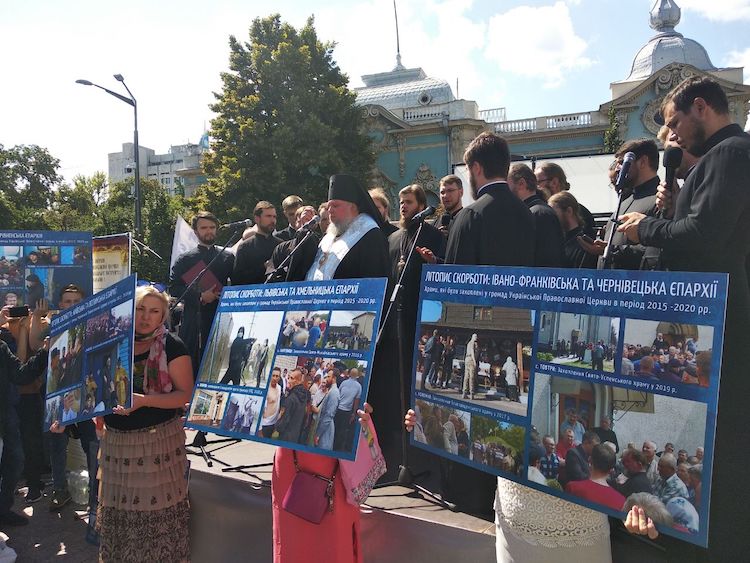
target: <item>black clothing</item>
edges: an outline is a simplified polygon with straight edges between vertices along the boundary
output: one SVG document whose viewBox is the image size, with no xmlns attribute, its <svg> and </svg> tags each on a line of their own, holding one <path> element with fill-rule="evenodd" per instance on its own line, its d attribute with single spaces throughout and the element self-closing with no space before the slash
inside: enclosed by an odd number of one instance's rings
<svg viewBox="0 0 750 563">
<path fill-rule="evenodd" d="M 595 269 L 597 265 L 597 256 L 588 253 L 582 248 L 578 242 L 578 237 L 584 233 L 583 228 L 579 226 L 569 231 L 565 234 L 563 246 L 563 267 L 572 268 L 588 268 Z"/>
<path fill-rule="evenodd" d="M 274 231 L 273 236 L 277 238 L 282 241 L 288 241 L 294 239 L 296 236 L 297 232 L 290 224 L 286 228 L 279 230 Z"/>
<path fill-rule="evenodd" d="M 3 437 L 6 417 L 10 415 L 10 411 L 15 408 L 10 404 L 11 385 L 25 385 L 31 383 L 36 379 L 44 374 L 47 367 L 48 352 L 44 350 L 39 351 L 24 364 L 10 350 L 8 346 L 4 341 L 0 339 L 0 438 Z"/>
<path fill-rule="evenodd" d="M 310 394 L 303 384 L 298 384 L 290 390 L 283 403 L 284 412 L 276 424 L 276 429 L 279 434 L 278 439 L 290 442 L 299 443 L 301 434 L 305 420 L 307 411 L 307 406 L 310 401 Z"/>
<path fill-rule="evenodd" d="M 145 428 L 166 422 L 178 416 L 183 410 L 179 408 L 166 409 L 153 407 L 142 407 L 125 416 L 114 414 L 106 415 L 104 419 L 107 426 L 118 430 L 127 431 Z M 148 351 L 134 356 L 133 373 L 133 393 L 143 393 L 143 380 L 145 363 L 149 355 Z M 173 360 L 182 356 L 189 356 L 188 350 L 182 341 L 168 333 L 166 337 L 165 349 L 168 364 Z"/>
<path fill-rule="evenodd" d="M 535 258 L 534 262 L 535 266 L 544 267 L 563 267 L 563 231 L 556 213 L 537 193 L 523 200 L 532 213 L 536 230 Z"/>
<path fill-rule="evenodd" d="M 447 237 L 458 213 L 464 208 L 461 207 L 455 211 L 451 213 L 446 212 L 434 218 L 431 224 L 439 230 L 440 227 L 444 225 L 444 217 L 446 217 L 447 223 L 445 225 L 448 229 L 446 233 L 441 232 L 445 238 Z"/>
<path fill-rule="evenodd" d="M 528 208 L 509 189 L 505 181 L 490 184 L 484 187 L 476 201 L 462 210 L 457 216 L 450 230 L 446 254 L 446 263 L 481 265 L 503 265 L 532 266 L 534 262 L 535 236 L 534 218 Z"/>
<path fill-rule="evenodd" d="M 247 339 L 237 336 L 233 341 L 230 348 L 230 352 L 227 370 L 219 383 L 226 384 L 240 385 L 241 381 L 241 373 L 249 353 L 249 349 L 253 342 L 253 339 Z"/>
<path fill-rule="evenodd" d="M 624 496 L 627 498 L 634 493 L 643 492 L 651 494 L 653 493 L 650 481 L 649 480 L 645 471 L 643 471 L 628 477 L 628 480 L 622 486 L 614 482 L 613 487 Z"/>
<path fill-rule="evenodd" d="M 744 559 L 750 550 L 746 501 L 749 492 L 747 482 L 736 480 L 750 464 L 750 451 L 736 445 L 749 443 L 750 432 L 746 423 L 746 408 L 744 398 L 750 395 L 750 380 L 745 372 L 746 352 L 750 347 L 750 294 L 746 265 L 750 249 L 750 137 L 733 123 L 719 130 L 704 143 L 704 155 L 687 178 L 675 202 L 675 211 L 673 220 L 651 217 L 644 218 L 639 224 L 638 233 L 642 243 L 661 248 L 663 265 L 671 271 L 729 272 L 729 285 L 721 382 L 713 465 L 710 518 L 708 558 L 713 561 L 738 561 Z"/>
<path fill-rule="evenodd" d="M 200 305 L 200 293 L 208 288 L 202 283 L 208 273 L 184 296 L 184 308 L 179 333 L 180 338 L 192 353 L 193 371 L 197 373 L 202 353 L 205 349 L 213 320 L 218 304 L 218 299 L 213 302 L 204 305 Z M 210 271 L 216 278 L 221 285 L 226 285 L 232 272 L 234 261 L 233 255 L 224 249 L 220 250 L 215 246 L 207 247 L 199 244 L 197 247 L 182 254 L 176 261 L 172 269 L 170 278 L 169 291 L 173 297 L 180 298 L 193 278 L 185 280 L 183 276 L 202 261 L 203 265 L 200 269 L 208 265 L 216 255 L 221 254 L 210 267 Z M 201 339 L 199 343 L 198 337 L 199 331 Z"/>
<path fill-rule="evenodd" d="M 256 234 L 245 240 L 237 248 L 234 266 L 231 277 L 233 285 L 245 285 L 262 284 L 265 280 L 265 264 L 271 257 L 273 252 L 277 245 L 281 243 L 280 239 L 272 235 L 265 236 L 260 233 Z"/>
<path fill-rule="evenodd" d="M 596 231 L 595 220 L 591 212 L 584 206 L 579 202 L 579 213 L 584 222 L 583 226 L 583 232 L 592 238 L 596 239 Z"/>
<path fill-rule="evenodd" d="M 381 231 L 382 230 L 385 237 L 389 239 L 390 235 L 399 230 L 399 227 L 395 225 L 389 221 L 385 221 L 381 227 Z"/>
<path fill-rule="evenodd" d="M 592 429 L 599 437 L 602 444 L 606 442 L 610 442 L 615 445 L 616 450 L 615 451 L 617 454 L 619 451 L 619 446 L 616 434 L 612 429 L 607 430 L 601 427 L 596 427 Z"/>
<path fill-rule="evenodd" d="M 505 181 L 483 186 L 476 201 L 459 212 L 450 228 L 446 258 L 446 263 L 474 265 L 518 266 L 530 266 L 534 264 L 535 236 L 534 220 L 528 207 L 511 192 Z M 460 509 L 489 517 L 494 514 L 493 506 L 497 481 L 496 476 L 446 459 L 441 465 L 443 480 L 442 495 L 446 500 L 456 503 Z"/>
<path fill-rule="evenodd" d="M 653 269 L 653 265 L 643 264 L 644 253 L 648 252 L 650 257 L 658 258 L 658 252 L 641 244 L 634 244 L 629 241 L 624 233 L 615 232 L 612 242 L 613 247 L 612 260 L 608 268 L 615 269 L 637 270 L 642 269 Z M 635 187 L 632 194 L 623 200 L 618 215 L 633 212 L 648 214 L 654 210 L 657 190 L 660 181 L 657 175 L 653 178 Z M 610 220 L 606 227 L 604 241 L 608 240 L 610 230 L 617 226 Z M 604 267 L 604 260 L 601 256 L 598 263 Z"/>
<path fill-rule="evenodd" d="M 275 268 L 278 268 L 285 259 L 294 251 L 295 253 L 288 265 L 283 271 L 279 270 L 271 274 L 271 281 L 277 282 L 286 281 L 288 276 L 288 280 L 301 280 L 305 278 L 307 271 L 308 265 L 312 263 L 316 254 L 318 245 L 321 239 L 319 232 L 313 230 L 309 236 L 305 238 L 306 232 L 298 232 L 294 239 L 280 243 L 273 251 L 271 259 Z M 299 249 L 295 250 L 300 245 Z"/>
<path fill-rule="evenodd" d="M 590 477 L 590 469 L 588 461 L 588 456 L 584 450 L 582 444 L 568 450 L 565 459 L 565 468 L 566 482 L 586 480 Z"/>
</svg>

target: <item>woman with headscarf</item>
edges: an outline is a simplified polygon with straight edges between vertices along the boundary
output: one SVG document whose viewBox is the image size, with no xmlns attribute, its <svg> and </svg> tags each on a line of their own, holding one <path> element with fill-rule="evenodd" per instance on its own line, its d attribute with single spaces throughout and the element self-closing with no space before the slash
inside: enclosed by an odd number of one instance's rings
<svg viewBox="0 0 750 563">
<path fill-rule="evenodd" d="M 472 401 L 474 399 L 475 383 L 478 361 L 478 345 L 477 340 L 478 336 L 475 332 L 466 346 L 466 352 L 464 366 L 463 391 L 463 399 L 469 398 L 469 394 Z"/>
<path fill-rule="evenodd" d="M 105 430 L 100 443 L 100 488 L 97 524 L 100 534 L 99 561 L 137 562 L 144 561 L 187 561 L 190 557 L 189 534 L 189 504 L 187 496 L 185 433 L 180 419 L 183 405 L 190 400 L 193 384 L 192 362 L 188 351 L 183 342 L 169 333 L 164 323 L 168 314 L 168 296 L 153 286 L 137 287 L 135 298 L 135 330 L 132 402 L 130 408 L 118 404 L 111 415 L 104 416 Z"/>
<path fill-rule="evenodd" d="M 516 402 L 520 402 L 518 390 L 518 378 L 519 374 L 518 369 L 510 356 L 508 356 L 502 368 L 503 373 L 504 371 L 507 385 L 507 396 L 509 400 Z"/>
</svg>

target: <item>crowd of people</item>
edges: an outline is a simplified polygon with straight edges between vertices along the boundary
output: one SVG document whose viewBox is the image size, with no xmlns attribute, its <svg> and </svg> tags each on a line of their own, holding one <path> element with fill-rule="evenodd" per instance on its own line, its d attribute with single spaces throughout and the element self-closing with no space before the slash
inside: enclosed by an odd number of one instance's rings
<svg viewBox="0 0 750 563">
<path fill-rule="evenodd" d="M 301 313 L 287 313 L 282 331 L 282 347 L 309 348 L 321 348 L 328 345 L 327 341 L 328 337 L 328 315 Z"/>
<path fill-rule="evenodd" d="M 710 384 L 712 357 L 712 350 L 698 350 L 695 338 L 689 337 L 683 341 L 679 340 L 675 341 L 674 345 L 670 345 L 665 341 L 662 333 L 658 333 L 656 338 L 650 347 L 639 344 L 624 344 L 621 370 L 621 375 L 662 383 L 696 385 L 707 388 Z"/>
<path fill-rule="evenodd" d="M 722 384 L 715 449 L 709 551 L 696 548 L 690 555 L 717 561 L 741 560 L 747 543 L 742 523 L 746 487 L 736 479 L 750 462 L 738 443 L 744 443 L 744 398 L 748 390 L 743 370 L 750 305 L 746 268 L 748 216 L 749 138 L 730 120 L 726 96 L 716 80 L 694 75 L 667 95 L 661 108 L 670 140 L 697 159 L 678 196 L 657 178 L 658 148 L 652 140 L 627 141 L 616 153 L 612 172 L 620 170 L 626 152 L 633 152 L 637 160 L 621 187 L 625 214 L 609 222 L 604 240 L 596 238 L 590 213 L 573 197 L 563 169 L 553 163 L 541 163 L 534 169 L 511 163 L 508 143 L 495 133 L 481 133 L 463 155 L 475 203 L 462 208 L 463 185 L 456 176 L 446 176 L 439 184 L 444 211 L 420 230 L 413 218 L 426 207 L 426 194 L 418 184 L 399 191 L 399 225 L 388 222 L 390 203 L 368 193 L 355 178 L 342 174 L 331 177 L 326 207 L 305 206 L 298 196 L 288 196 L 281 205 L 289 227 L 276 232 L 276 206 L 260 201 L 254 209 L 255 225 L 244 233 L 235 255 L 215 246 L 218 219 L 208 212 L 195 215 L 192 225 L 200 244 L 177 259 L 170 277 L 170 292 L 186 297 L 179 339 L 164 330 L 168 301 L 166 294 L 138 289 L 133 404 L 105 417 L 101 449 L 101 490 L 97 517 L 101 560 L 189 559 L 189 511 L 180 410 L 189 397 L 223 285 L 260 283 L 278 266 L 271 281 L 327 280 L 377 277 L 403 280 L 403 330 L 395 330 L 390 318 L 373 365 L 369 397 L 384 452 L 399 440 L 404 414 L 397 397 L 411 385 L 400 368 L 412 359 L 419 273 L 423 263 L 479 265 L 591 267 L 595 261 L 606 268 L 730 272 Z M 611 559 L 605 516 L 512 482 L 448 461 L 443 496 L 479 513 L 496 510 L 497 560 L 568 560 L 605 562 Z M 325 561 L 362 561 L 359 507 L 347 503 L 335 458 L 279 447 L 275 455 L 272 484 L 274 558 L 277 562 L 306 560 L 312 552 Z M 333 390 L 334 370 L 322 375 L 314 394 L 300 366 L 288 371 L 285 384 L 280 373 L 272 375 L 269 388 L 277 388 L 277 407 L 263 409 L 262 431 L 289 443 L 331 442 L 333 450 L 351 435 L 357 417 L 368 418 L 352 373 Z M 282 503 L 299 471 L 328 479 L 331 511 L 316 525 L 285 511 Z M 577 494 L 590 494 L 591 471 L 611 471 L 611 451 L 594 432 L 584 431 L 581 444 L 572 446 L 578 457 L 565 462 L 566 486 L 578 481 Z M 673 480 L 671 454 L 664 452 L 656 466 L 661 485 L 650 488 L 654 496 L 688 487 Z M 27 382 L 41 373 L 2 360 L 3 395 L 9 385 Z M 213 259 L 211 285 L 188 288 L 193 276 Z M 659 539 L 670 558 L 693 548 Z M 4 403 L 3 467 L 12 431 Z M 20 523 L 7 503 L 0 507 L 0 523 Z M 305 216 L 327 211 L 318 227 L 302 229 Z M 639 522 L 629 529 L 644 534 L 644 499 L 635 506 Z M 314 433 L 312 429 L 313 398 L 325 386 Z M 668 498 L 688 513 L 689 493 Z M 614 232 L 614 251 L 604 260 L 606 233 Z M 473 378 L 464 374 L 463 393 L 474 394 Z M 442 430 L 451 422 L 458 439 L 460 423 L 440 415 Z M 566 542 L 546 541 L 566 525 Z M 1 499 L 5 499 L 9 479 L 3 476 Z M 410 247 L 416 247 L 416 261 L 407 261 Z M 136 453 L 145 449 L 154 455 L 146 460 Z M 146 480 L 146 465 L 159 478 Z M 31 293 L 42 280 L 28 279 Z M 44 351 L 28 365 L 41 364 Z M 476 353 L 474 336 L 466 345 Z M 545 505 L 544 515 L 530 508 Z M 405 422 L 414 428 L 412 412 Z M 586 480 L 570 477 L 588 473 Z"/>
</svg>

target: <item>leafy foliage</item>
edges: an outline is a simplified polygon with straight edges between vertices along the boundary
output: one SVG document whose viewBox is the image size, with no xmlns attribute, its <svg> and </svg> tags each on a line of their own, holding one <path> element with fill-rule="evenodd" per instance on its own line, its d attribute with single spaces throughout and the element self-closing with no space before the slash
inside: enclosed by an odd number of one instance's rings
<svg viewBox="0 0 750 563">
<path fill-rule="evenodd" d="M 299 30 L 281 21 L 279 14 L 251 22 L 249 43 L 242 43 L 233 36 L 229 39 L 230 55 L 229 71 L 222 73 L 223 90 L 215 95 L 217 102 L 210 107 L 219 115 L 211 123 L 212 152 L 206 155 L 204 166 L 209 178 L 208 185 L 202 188 L 191 203 L 194 208 L 207 208 L 222 216 L 236 218 L 247 216 L 258 200 L 265 199 L 277 203 L 292 192 L 313 205 L 325 200 L 328 177 L 333 173 L 348 172 L 364 179 L 373 162 L 369 138 L 363 133 L 361 113 L 355 105 L 355 94 L 346 87 L 348 80 L 332 59 L 333 44 L 323 44 L 318 39 L 312 18 Z"/>
<path fill-rule="evenodd" d="M 611 105 L 608 114 L 609 126 L 604 135 L 604 152 L 611 153 L 615 153 L 623 143 L 619 133 L 620 124 L 617 118 L 614 105 Z"/>
</svg>

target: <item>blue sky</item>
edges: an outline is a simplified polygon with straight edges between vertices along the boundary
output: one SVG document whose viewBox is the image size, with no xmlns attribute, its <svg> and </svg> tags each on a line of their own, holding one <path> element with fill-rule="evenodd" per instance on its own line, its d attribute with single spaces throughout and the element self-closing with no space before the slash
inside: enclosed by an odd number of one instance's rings
<svg viewBox="0 0 750 563">
<path fill-rule="evenodd" d="M 81 77 L 120 92 L 112 74 L 122 73 L 139 104 L 140 144 L 162 153 L 172 144 L 196 142 L 213 115 L 207 107 L 220 87 L 219 73 L 227 69 L 229 34 L 246 41 L 251 20 L 277 10 L 286 21 L 298 26 L 314 13 L 320 38 L 338 43 L 333 55 L 355 86 L 361 85 L 360 75 L 390 70 L 395 65 L 395 37 L 392 0 L 307 2 L 282 0 L 269 4 L 236 0 L 131 1 L 118 4 L 91 0 L 30 0 L 0 4 L 0 48 L 3 55 L 3 86 L 0 91 L 0 143 L 6 146 L 35 143 L 46 147 L 61 160 L 65 178 L 107 169 L 107 153 L 119 151 L 122 143 L 132 141 L 132 109 L 101 91 L 74 84 Z M 462 98 L 476 100 L 481 109 L 505 107 L 509 119 L 592 110 L 610 99 L 609 83 L 626 78 L 635 53 L 655 33 L 648 25 L 648 13 L 654 0 L 540 0 L 528 1 L 450 0 L 403 0 L 398 3 L 403 64 L 408 67 L 422 66 L 429 75 L 446 79 Z M 703 44 L 715 66 L 750 66 L 750 0 L 676 0 L 682 9 L 682 20 L 676 31 Z"/>
</svg>

